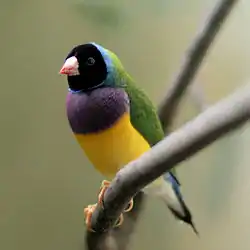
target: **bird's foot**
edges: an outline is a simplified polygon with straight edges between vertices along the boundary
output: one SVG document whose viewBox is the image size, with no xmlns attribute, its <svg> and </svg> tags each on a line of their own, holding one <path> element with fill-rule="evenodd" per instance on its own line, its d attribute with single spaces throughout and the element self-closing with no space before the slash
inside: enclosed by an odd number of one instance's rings
<svg viewBox="0 0 250 250">
<path fill-rule="evenodd" d="M 104 207 L 104 203 L 103 201 L 104 195 L 110 184 L 110 182 L 106 180 L 103 180 L 100 188 L 100 192 L 98 196 L 98 203 L 103 207 Z M 133 199 L 131 199 L 126 209 L 125 208 L 123 212 L 126 213 L 132 210 L 133 206 L 134 202 L 133 204 Z"/>
<path fill-rule="evenodd" d="M 98 204 L 103 208 L 104 208 L 104 203 L 103 201 L 104 195 L 110 184 L 110 182 L 106 180 L 103 180 L 101 185 L 100 190 L 98 197 L 98 203 L 92 205 L 88 205 L 85 209 L 84 207 L 85 222 L 88 230 L 92 232 L 96 232 L 91 228 L 91 223 L 92 215 Z M 120 227 L 122 224 L 124 220 L 124 218 L 123 213 L 122 213 L 114 226 L 115 227 Z M 133 206 L 133 200 L 132 198 L 127 207 L 123 212 L 126 213 L 132 210 Z"/>
<path fill-rule="evenodd" d="M 85 209 L 84 207 L 85 223 L 87 227 L 87 230 L 91 232 L 95 232 L 96 231 L 91 228 L 91 223 L 92 215 L 95 209 L 96 209 L 97 203 L 96 204 L 90 205 L 88 205 Z M 123 214 L 121 214 L 118 219 L 115 225 L 113 226 L 116 227 L 120 227 L 122 224 L 124 220 L 124 218 Z"/>
</svg>

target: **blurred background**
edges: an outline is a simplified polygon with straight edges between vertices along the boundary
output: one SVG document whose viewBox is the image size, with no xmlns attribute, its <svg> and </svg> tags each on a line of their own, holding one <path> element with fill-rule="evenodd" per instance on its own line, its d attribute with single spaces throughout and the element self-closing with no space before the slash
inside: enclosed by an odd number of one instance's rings
<svg viewBox="0 0 250 250">
<path fill-rule="evenodd" d="M 190 1 L 174 0 L 66 0 L 8 1 L 0 0 L 1 53 L 0 130 L 1 163 L 0 174 L 0 248 L 6 250 L 53 250 L 84 249 L 84 239 L 85 229 L 83 213 L 83 207 L 95 202 L 102 176 L 95 171 L 72 136 L 65 113 L 65 98 L 67 91 L 66 79 L 57 74 L 68 51 L 76 44 L 91 41 L 99 43 L 117 53 L 127 69 L 140 85 L 144 87 L 156 104 L 162 98 L 169 83 L 179 66 L 185 51 L 217 0 L 194 0 Z M 250 224 L 250 199 L 248 195 L 250 191 L 249 163 L 250 127 L 245 126 L 216 143 L 177 167 L 185 199 L 193 212 L 195 222 L 201 234 L 200 240 L 195 236 L 190 228 L 177 222 L 159 200 L 152 199 L 147 202 L 147 206 L 139 223 L 130 249 L 185 250 L 232 250 L 248 250 L 250 246 L 249 228 Z M 234 9 L 211 49 L 196 80 L 197 84 L 203 88 L 209 106 L 232 92 L 246 82 L 250 76 L 250 35 L 248 25 L 250 21 L 250 1 L 242 0 Z M 197 115 L 199 111 L 191 97 L 187 96 L 183 102 L 175 122 L 175 129 Z"/>
</svg>

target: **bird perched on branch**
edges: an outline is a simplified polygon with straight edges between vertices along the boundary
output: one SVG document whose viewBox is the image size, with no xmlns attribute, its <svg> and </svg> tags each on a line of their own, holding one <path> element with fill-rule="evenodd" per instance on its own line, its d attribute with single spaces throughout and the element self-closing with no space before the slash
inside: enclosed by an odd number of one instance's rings
<svg viewBox="0 0 250 250">
<path fill-rule="evenodd" d="M 67 97 L 66 106 L 69 123 L 77 140 L 94 167 L 107 178 L 112 179 L 118 171 L 128 163 L 137 158 L 165 137 L 158 115 L 154 106 L 144 91 L 137 86 L 131 76 L 127 73 L 118 57 L 111 51 L 95 43 L 88 43 L 76 46 L 69 52 L 59 73 L 67 76 L 69 91 Z M 180 184 L 173 171 L 166 173 L 143 189 L 144 193 L 154 195 L 162 199 L 174 215 L 181 220 L 191 225 L 195 232 L 197 232 L 193 223 L 191 214 L 183 199 L 180 189 Z M 91 215 L 96 207 L 91 205 L 85 208 L 86 224 L 90 230 Z M 105 192 L 109 185 L 109 181 L 103 181 L 99 195 L 98 202 L 102 205 L 102 199 Z M 131 210 L 133 206 L 133 200 L 131 200 L 125 212 Z M 118 227 L 122 222 L 122 215 L 117 223 Z"/>
</svg>

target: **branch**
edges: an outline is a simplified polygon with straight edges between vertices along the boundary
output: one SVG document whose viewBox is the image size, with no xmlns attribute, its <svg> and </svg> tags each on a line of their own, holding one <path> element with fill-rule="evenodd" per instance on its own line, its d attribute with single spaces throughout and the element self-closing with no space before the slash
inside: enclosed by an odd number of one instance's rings
<svg viewBox="0 0 250 250">
<path fill-rule="evenodd" d="M 103 232 L 111 228 L 132 197 L 143 188 L 161 175 L 189 157 L 193 155 L 211 143 L 237 128 L 245 122 L 249 120 L 250 114 L 250 84 L 236 92 L 236 93 L 215 105 L 210 107 L 192 121 L 188 123 L 180 129 L 174 132 L 153 147 L 136 160 L 131 162 L 119 171 L 104 195 L 104 210 L 99 205 L 93 213 L 92 222 L 92 228 L 98 232 Z"/>
<path fill-rule="evenodd" d="M 128 213 L 124 214 L 124 221 L 120 228 L 116 229 L 109 230 L 108 232 L 87 232 L 86 239 L 86 243 L 89 250 L 126 250 L 130 241 L 130 238 L 133 234 L 138 220 L 143 210 L 145 198 L 145 195 L 140 191 L 134 198 L 134 205 L 132 210 Z"/>
<path fill-rule="evenodd" d="M 182 65 L 176 75 L 176 76 L 171 84 L 166 96 L 160 104 L 159 107 L 159 116 L 162 122 L 164 129 L 168 132 L 179 104 L 187 89 L 190 84 L 194 79 L 201 64 L 206 54 L 209 47 L 212 43 L 221 26 L 226 19 L 231 10 L 238 1 L 236 0 L 221 0 L 217 5 L 210 15 L 205 24 L 192 43 L 185 56 Z"/>
</svg>

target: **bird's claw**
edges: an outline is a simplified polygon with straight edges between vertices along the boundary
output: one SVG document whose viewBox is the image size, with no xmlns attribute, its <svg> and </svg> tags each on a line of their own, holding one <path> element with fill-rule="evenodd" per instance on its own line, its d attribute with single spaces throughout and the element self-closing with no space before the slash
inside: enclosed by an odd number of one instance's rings
<svg viewBox="0 0 250 250">
<path fill-rule="evenodd" d="M 128 205 L 126 209 L 124 209 L 124 213 L 130 212 L 132 210 L 134 203 L 132 198 L 128 204 Z"/>
<path fill-rule="evenodd" d="M 101 185 L 100 190 L 98 197 L 98 203 L 101 207 L 102 205 L 102 209 L 104 207 L 104 203 L 103 202 L 104 195 L 110 184 L 110 182 L 106 180 L 103 180 Z"/>
<path fill-rule="evenodd" d="M 94 204 L 92 205 L 88 205 L 85 209 L 84 207 L 85 223 L 87 227 L 88 231 L 92 232 L 96 232 L 91 228 L 91 223 L 92 215 L 97 205 L 98 204 Z"/>
</svg>

